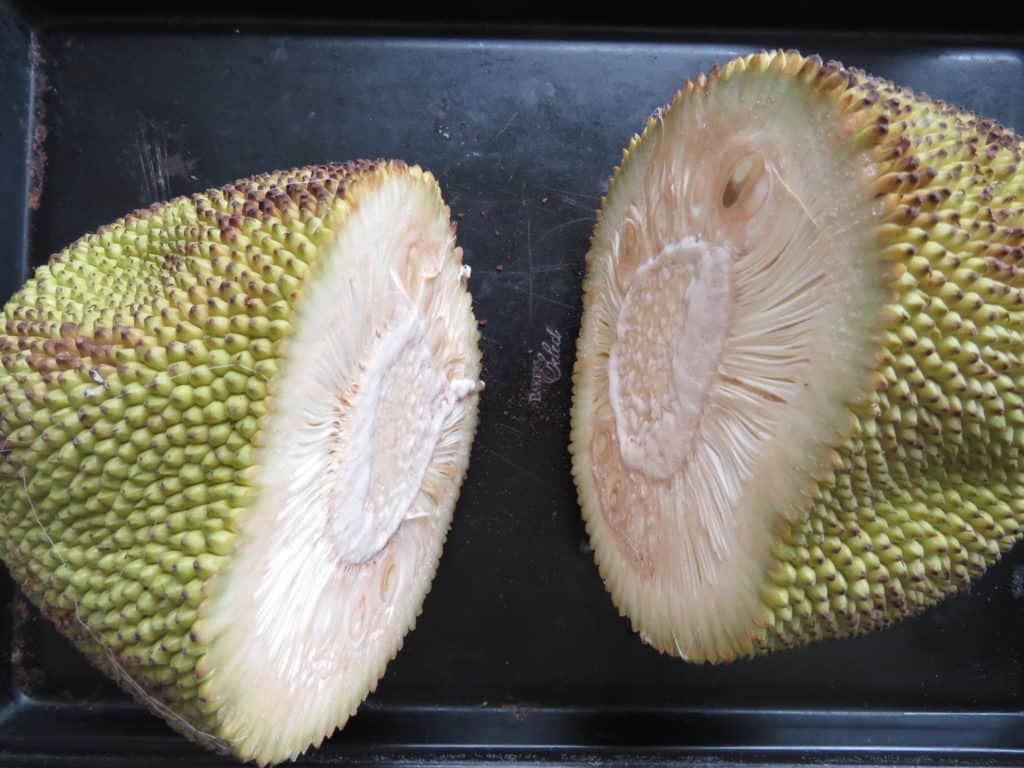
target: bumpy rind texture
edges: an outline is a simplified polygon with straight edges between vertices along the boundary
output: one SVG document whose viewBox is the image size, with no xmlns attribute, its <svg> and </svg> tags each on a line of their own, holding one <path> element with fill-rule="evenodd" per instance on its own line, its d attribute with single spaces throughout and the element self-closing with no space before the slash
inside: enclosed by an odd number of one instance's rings
<svg viewBox="0 0 1024 768">
<path fill-rule="evenodd" d="M 51 258 L 5 306 L 0 347 L 0 553 L 26 595 L 97 665 L 140 701 L 188 737 L 216 750 L 235 751 L 220 735 L 217 710 L 204 678 L 201 617 L 213 577 L 228 565 L 254 493 L 260 432 L 269 410 L 283 345 L 292 333 L 291 317 L 325 249 L 364 190 L 395 174 L 408 174 L 440 193 L 431 174 L 395 161 L 359 161 L 264 174 L 135 212 L 84 237 Z"/>
<path fill-rule="evenodd" d="M 800 518 L 780 520 L 772 547 L 773 561 L 760 588 L 761 616 L 732 641 L 732 649 L 704 660 L 715 662 L 876 630 L 920 611 L 965 586 L 1019 539 L 1024 518 L 1024 333 L 1024 171 L 1021 140 L 1004 126 L 834 62 L 782 51 L 747 55 L 686 83 L 667 110 L 691 98 L 711 98 L 716 88 L 741 71 L 793 78 L 833 103 L 846 134 L 869 154 L 872 190 L 882 210 L 877 227 L 878 262 L 891 297 L 882 314 L 883 337 L 875 368 L 857 401 L 849 403 L 848 431 L 837 436 L 820 477 L 812 478 L 811 499 Z M 625 152 L 602 206 L 616 193 L 616 181 L 628 173 L 630 154 L 658 124 L 659 112 Z M 625 576 L 606 567 L 597 551 L 598 566 L 615 603 L 621 607 Z M 580 493 L 580 503 L 592 534 L 591 517 L 602 514 L 599 503 Z M 580 402 L 576 402 L 573 419 L 587 418 Z M 573 461 L 578 488 L 583 462 Z M 677 648 L 659 644 L 659 650 L 676 656 Z M 584 308 L 595 298 L 585 285 Z"/>
</svg>

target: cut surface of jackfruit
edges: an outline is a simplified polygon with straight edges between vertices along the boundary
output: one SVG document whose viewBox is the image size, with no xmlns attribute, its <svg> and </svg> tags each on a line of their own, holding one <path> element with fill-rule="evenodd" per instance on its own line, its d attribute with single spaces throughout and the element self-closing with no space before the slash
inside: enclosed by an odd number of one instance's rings
<svg viewBox="0 0 1024 768">
<path fill-rule="evenodd" d="M 793 52 L 761 53 L 731 61 L 685 86 L 630 144 L 608 190 L 587 256 L 583 317 L 575 364 L 571 451 L 578 494 L 599 569 L 616 605 L 644 640 L 663 652 L 695 661 L 720 661 L 878 629 L 924 608 L 962 587 L 1018 540 L 1023 517 L 1024 290 L 1019 266 L 1024 242 L 1024 172 L 1019 139 L 997 124 L 858 71 Z"/>
<path fill-rule="evenodd" d="M 310 167 L 262 175 L 138 211 L 83 238 L 49 260 L 6 305 L 0 347 L 0 533 L 3 558 L 23 590 L 98 666 L 176 729 L 207 746 L 264 764 L 293 758 L 341 727 L 375 685 L 417 617 L 435 572 L 465 471 L 476 423 L 480 360 L 465 267 L 439 187 L 431 174 L 394 160 Z"/>
</svg>

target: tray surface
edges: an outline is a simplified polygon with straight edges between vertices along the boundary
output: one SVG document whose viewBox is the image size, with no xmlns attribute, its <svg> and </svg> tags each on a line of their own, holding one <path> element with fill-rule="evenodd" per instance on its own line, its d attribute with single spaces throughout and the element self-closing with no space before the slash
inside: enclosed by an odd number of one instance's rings
<svg viewBox="0 0 1024 768">
<path fill-rule="evenodd" d="M 378 688 L 348 727 L 305 760 L 509 758 L 563 760 L 602 758 L 841 759 L 1013 764 L 1024 761 L 1024 549 L 1019 547 L 966 592 L 882 633 L 717 667 L 695 666 L 661 656 L 641 643 L 611 604 L 589 554 L 568 466 L 568 411 L 583 262 L 600 197 L 628 139 L 685 79 L 748 50 L 781 46 L 822 53 L 1024 130 L 1024 51 L 1013 48 L 829 35 L 741 35 L 709 44 L 682 32 L 676 41 L 438 38 L 279 25 L 243 31 L 150 25 L 53 24 L 31 31 L 0 7 L 0 90 L 13 96 L 0 110 L 0 162 L 14 174 L 3 180 L 1 298 L 5 300 L 31 268 L 80 235 L 134 208 L 269 169 L 362 157 L 396 156 L 434 171 L 457 220 L 481 332 L 487 386 L 472 461 L 437 578 L 419 622 Z M 217 763 L 140 709 L 97 673 L 19 596 L 3 573 L 0 630 L 0 761 L 103 764 L 145 758 L 154 765 Z"/>
</svg>

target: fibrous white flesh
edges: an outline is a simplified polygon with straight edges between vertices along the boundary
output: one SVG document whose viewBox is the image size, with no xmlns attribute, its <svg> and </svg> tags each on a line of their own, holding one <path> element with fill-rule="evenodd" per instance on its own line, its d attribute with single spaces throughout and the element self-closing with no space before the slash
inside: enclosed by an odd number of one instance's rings
<svg viewBox="0 0 1024 768">
<path fill-rule="evenodd" d="M 476 330 L 447 213 L 434 188 L 397 174 L 359 197 L 301 303 L 295 334 L 285 350 L 285 368 L 272 396 L 272 415 L 261 438 L 257 501 L 245 524 L 242 542 L 228 570 L 217 583 L 203 630 L 212 640 L 205 662 L 225 719 L 225 732 L 242 752 L 272 762 L 292 757 L 340 727 L 373 687 L 414 622 L 433 577 L 466 465 L 475 421 L 479 367 Z"/>
<path fill-rule="evenodd" d="M 879 215 L 867 190 L 865 167 L 834 106 L 788 77 L 740 72 L 706 92 L 695 89 L 649 125 L 645 139 L 631 149 L 605 203 L 588 262 L 585 311 L 577 358 L 573 423 L 574 471 L 598 563 L 617 604 L 644 638 L 662 650 L 695 660 L 732 657 L 758 616 L 759 592 L 775 526 L 806 509 L 808 485 L 829 461 L 829 440 L 843 432 L 844 406 L 861 391 L 877 340 L 877 318 L 886 297 L 871 246 L 872 223 Z"/>
</svg>

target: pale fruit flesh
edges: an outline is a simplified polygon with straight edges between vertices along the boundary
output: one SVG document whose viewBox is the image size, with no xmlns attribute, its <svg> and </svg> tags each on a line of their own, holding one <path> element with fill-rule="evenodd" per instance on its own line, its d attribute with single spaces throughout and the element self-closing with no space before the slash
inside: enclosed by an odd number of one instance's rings
<svg viewBox="0 0 1024 768">
<path fill-rule="evenodd" d="M 306 298 L 298 332 L 290 342 L 289 361 L 262 448 L 263 476 L 239 551 L 217 585 L 204 628 L 214 640 L 208 658 L 223 680 L 222 699 L 233 702 L 229 724 L 260 753 L 273 748 L 271 731 L 260 726 L 287 716 L 286 729 L 322 736 L 336 726 L 340 712 L 352 714 L 415 621 L 427 591 L 452 514 L 474 421 L 478 367 L 461 266 L 449 223 L 439 215 L 431 190 L 398 181 L 361 200 L 333 245 L 324 276 Z"/>
<path fill-rule="evenodd" d="M 231 716 L 224 727 L 261 753 L 275 748 L 273 731 L 261 726 L 287 717 L 285 728 L 319 739 L 337 726 L 339 713 L 353 714 L 416 619 L 441 553 L 474 429 L 479 365 L 461 264 L 446 216 L 440 216 L 433 190 L 396 181 L 361 199 L 327 257 L 326 273 L 306 297 L 297 334 L 289 340 L 288 363 L 280 381 L 281 396 L 260 450 L 264 474 L 234 562 L 218 581 L 203 628 L 213 640 L 208 658 L 211 669 L 218 669 Z"/>
</svg>

